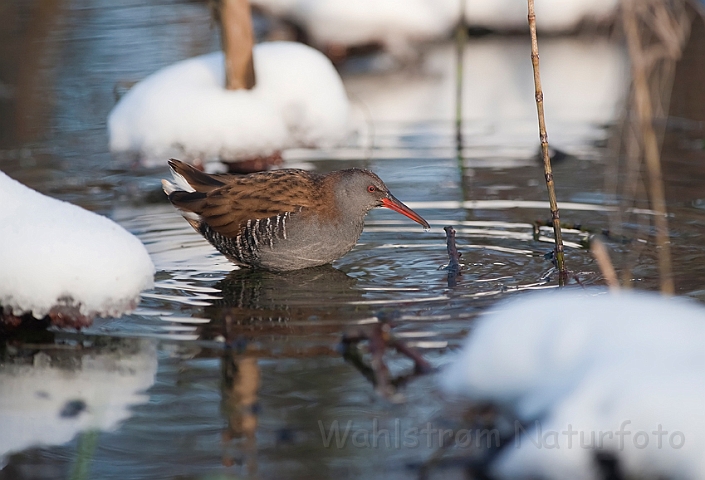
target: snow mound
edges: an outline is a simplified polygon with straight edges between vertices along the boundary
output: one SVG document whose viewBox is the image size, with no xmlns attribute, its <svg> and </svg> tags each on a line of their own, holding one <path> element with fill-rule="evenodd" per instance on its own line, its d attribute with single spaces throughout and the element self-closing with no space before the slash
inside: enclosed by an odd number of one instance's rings
<svg viewBox="0 0 705 480">
<path fill-rule="evenodd" d="M 609 294 L 586 290 L 534 294 L 503 305 L 481 319 L 457 358 L 441 375 L 441 386 L 447 391 L 502 404 L 510 408 L 526 424 L 513 443 L 502 450 L 494 464 L 494 473 L 503 478 L 602 478 L 595 461 L 597 450 L 616 457 L 621 474 L 643 478 L 705 478 L 705 420 L 701 406 L 705 389 L 705 308 L 687 300 L 640 293 Z"/>
<path fill-rule="evenodd" d="M 193 58 L 165 67 L 138 83 L 119 101 L 107 118 L 111 151 L 139 151 L 147 161 L 158 159 L 161 163 L 169 156 L 231 159 L 272 154 L 283 149 L 295 147 L 330 146 L 346 137 L 349 105 L 341 79 L 331 63 L 323 54 L 302 44 L 287 42 L 270 42 L 256 45 L 253 50 L 256 84 L 252 90 L 227 91 L 224 87 L 224 59 L 221 51 Z"/>
<path fill-rule="evenodd" d="M 83 316 L 118 316 L 133 308 L 138 303 L 140 291 L 152 287 L 155 268 L 143 244 L 134 236 L 112 221 L 74 205 L 45 196 L 23 185 L 0 172 L 0 268 L 2 272 L 0 279 L 0 305 L 15 315 L 31 313 L 39 319 L 47 314 L 53 306 L 77 306 Z"/>
<path fill-rule="evenodd" d="M 288 18 L 303 28 L 316 46 L 342 45 L 347 47 L 374 44 L 380 44 L 393 53 L 404 55 L 410 54 L 414 43 L 443 38 L 447 36 L 457 22 L 460 10 L 459 0 L 358 0 L 354 1 L 342 0 L 253 0 L 252 4 L 262 7 L 276 15 Z"/>
</svg>

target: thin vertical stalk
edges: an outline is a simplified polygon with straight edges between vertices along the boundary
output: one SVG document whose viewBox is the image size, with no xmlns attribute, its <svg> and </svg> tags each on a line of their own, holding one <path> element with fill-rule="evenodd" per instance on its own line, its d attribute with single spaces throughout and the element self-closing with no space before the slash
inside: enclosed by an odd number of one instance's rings
<svg viewBox="0 0 705 480">
<path fill-rule="evenodd" d="M 650 96 L 650 91 L 646 74 L 646 59 L 644 54 L 636 16 L 636 6 L 633 0 L 623 2 L 622 18 L 631 62 L 634 104 L 643 142 L 644 156 L 648 174 L 651 205 L 655 213 L 654 220 L 658 253 L 660 280 L 660 288 L 662 293 L 672 295 L 675 291 L 672 270 L 667 213 L 660 161 L 660 151 L 657 137 L 653 124 L 653 109 Z"/>
<path fill-rule="evenodd" d="M 457 26 L 455 34 L 456 52 L 456 60 L 455 64 L 456 68 L 455 111 L 455 154 L 459 175 L 460 182 L 459 182 L 462 198 L 466 199 L 467 187 L 466 183 L 469 179 L 467 173 L 463 155 L 463 148 L 464 144 L 463 135 L 463 95 L 464 73 L 464 52 L 467 41 L 467 25 L 465 19 L 465 0 L 459 0 L 460 7 Z"/>
<path fill-rule="evenodd" d="M 540 77 L 538 44 L 536 30 L 536 19 L 534 7 L 534 0 L 528 0 L 528 18 L 531 40 L 531 57 L 533 69 L 536 101 L 542 157 L 552 219 L 555 242 L 555 257 L 559 273 L 559 284 L 564 285 L 567 279 L 567 271 L 564 259 L 564 249 L 561 230 L 559 213 L 549 152 L 548 135 L 546 129 L 544 113 L 543 96 Z"/>
<path fill-rule="evenodd" d="M 456 149 L 458 162 L 462 162 L 462 157 L 463 139 L 462 130 L 463 122 L 462 117 L 463 113 L 462 109 L 463 93 L 463 65 L 464 49 L 467 37 L 465 18 L 465 0 L 460 0 L 460 14 L 456 32 L 456 103 L 455 119 L 456 137 Z"/>
</svg>

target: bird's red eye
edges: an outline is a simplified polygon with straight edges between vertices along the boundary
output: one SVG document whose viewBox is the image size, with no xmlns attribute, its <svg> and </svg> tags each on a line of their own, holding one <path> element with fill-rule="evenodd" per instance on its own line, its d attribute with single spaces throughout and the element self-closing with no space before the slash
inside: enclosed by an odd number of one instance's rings
<svg viewBox="0 0 705 480">
<path fill-rule="evenodd" d="M 367 188 L 368 192 L 372 193 L 376 191 L 377 190 L 375 186 L 373 185 L 369 185 Z"/>
</svg>

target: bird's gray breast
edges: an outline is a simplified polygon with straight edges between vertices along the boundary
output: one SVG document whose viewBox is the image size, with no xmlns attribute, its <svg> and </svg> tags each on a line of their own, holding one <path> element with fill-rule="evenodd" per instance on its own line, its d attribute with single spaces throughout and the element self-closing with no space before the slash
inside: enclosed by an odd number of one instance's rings
<svg viewBox="0 0 705 480">
<path fill-rule="evenodd" d="M 200 224 L 200 233 L 218 250 L 236 264 L 258 267 L 281 271 L 293 270 L 327 264 L 343 256 L 353 248 L 360 236 L 364 225 L 363 220 L 348 222 L 330 222 L 311 217 L 303 219 L 298 212 L 285 212 L 269 218 L 248 220 L 237 237 L 228 237 L 220 234 L 205 223 Z"/>
<path fill-rule="evenodd" d="M 361 235 L 364 223 L 362 219 L 358 222 L 337 222 L 309 217 L 302 219 L 297 213 L 293 213 L 282 223 L 281 230 L 278 234 L 274 235 L 272 244 L 259 250 L 259 263 L 266 268 L 276 270 L 291 270 L 327 264 L 343 256 L 352 249 Z"/>
</svg>

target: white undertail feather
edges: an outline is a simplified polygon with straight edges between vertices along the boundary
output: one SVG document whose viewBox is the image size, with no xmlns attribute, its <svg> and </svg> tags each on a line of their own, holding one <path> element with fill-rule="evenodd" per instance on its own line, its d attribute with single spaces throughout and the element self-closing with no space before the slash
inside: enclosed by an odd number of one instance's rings
<svg viewBox="0 0 705 480">
<path fill-rule="evenodd" d="M 189 183 L 182 175 L 178 173 L 170 166 L 170 170 L 174 181 L 174 183 L 172 183 L 167 180 L 162 179 L 162 185 L 165 192 L 168 195 L 175 191 L 195 192 L 195 190 Z"/>
<path fill-rule="evenodd" d="M 165 179 L 162 179 L 162 186 L 165 193 L 169 195 L 173 192 L 178 191 L 195 192 L 195 190 L 182 175 L 178 174 L 174 169 L 170 167 L 174 183 L 171 182 Z M 198 231 L 200 223 L 201 216 L 195 213 L 181 209 L 178 209 L 182 215 L 192 227 Z"/>
</svg>

